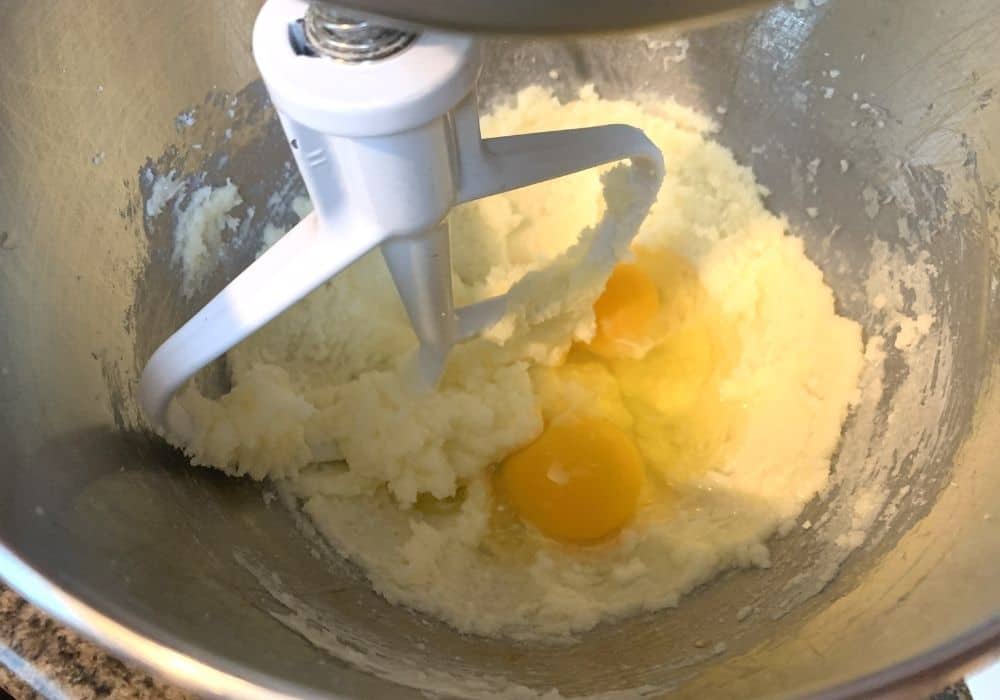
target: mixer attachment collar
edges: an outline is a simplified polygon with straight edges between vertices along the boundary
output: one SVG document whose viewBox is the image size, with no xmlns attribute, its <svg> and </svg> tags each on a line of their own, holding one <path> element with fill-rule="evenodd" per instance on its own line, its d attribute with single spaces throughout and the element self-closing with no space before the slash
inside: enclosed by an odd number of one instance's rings
<svg viewBox="0 0 1000 700">
<path fill-rule="evenodd" d="M 352 17 L 340 9 L 321 2 L 313 2 L 307 7 L 302 24 L 305 40 L 309 51 L 314 55 L 348 63 L 357 63 L 387 58 L 400 52 L 413 42 L 417 34 L 375 24 L 365 20 Z"/>
</svg>

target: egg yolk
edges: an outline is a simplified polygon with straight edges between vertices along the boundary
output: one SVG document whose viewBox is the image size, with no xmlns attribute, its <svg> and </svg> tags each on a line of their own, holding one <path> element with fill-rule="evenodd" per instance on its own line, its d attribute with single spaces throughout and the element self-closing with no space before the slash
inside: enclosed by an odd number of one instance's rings
<svg viewBox="0 0 1000 700">
<path fill-rule="evenodd" d="M 660 303 L 657 287 L 647 274 L 635 263 L 623 263 L 616 266 L 608 280 L 603 292 L 594 304 L 596 323 L 596 333 L 589 346 L 592 351 L 602 357 L 630 356 L 635 354 L 647 334 L 650 323 L 659 311 Z"/>
<path fill-rule="evenodd" d="M 505 459 L 498 473 L 498 486 L 504 499 L 516 510 L 521 519 L 531 524 L 548 537 L 567 544 L 587 544 L 615 534 L 633 518 L 637 510 L 644 477 L 643 461 L 631 438 L 613 423 L 599 418 L 573 418 L 548 425 L 538 439 Z"/>
</svg>

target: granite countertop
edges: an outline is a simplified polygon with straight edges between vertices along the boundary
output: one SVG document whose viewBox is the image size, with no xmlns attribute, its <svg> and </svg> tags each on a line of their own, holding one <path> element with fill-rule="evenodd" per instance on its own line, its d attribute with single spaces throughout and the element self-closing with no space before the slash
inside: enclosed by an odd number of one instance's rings
<svg viewBox="0 0 1000 700">
<path fill-rule="evenodd" d="M 160 681 L 141 670 L 110 655 L 53 620 L 8 589 L 0 585 L 0 699 L 4 698 L 4 691 L 17 700 L 130 700 L 194 700 L 195 696 Z M 931 700 L 972 700 L 963 684 L 949 689 Z"/>
<path fill-rule="evenodd" d="M 105 699 L 110 700 L 193 700 L 194 696 L 157 680 L 145 672 L 115 658 L 56 622 L 5 587 L 0 586 L 0 688 L 17 700 Z"/>
</svg>

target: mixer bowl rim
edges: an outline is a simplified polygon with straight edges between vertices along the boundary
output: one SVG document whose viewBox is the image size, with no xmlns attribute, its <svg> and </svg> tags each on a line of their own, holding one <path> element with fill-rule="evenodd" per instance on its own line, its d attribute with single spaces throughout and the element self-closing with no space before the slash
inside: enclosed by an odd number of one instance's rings
<svg viewBox="0 0 1000 700">
<path fill-rule="evenodd" d="M 0 540 L 0 578 L 31 603 L 101 647 L 193 692 L 243 700 L 273 700 L 299 698 L 329 698 L 342 696 L 321 694 L 294 683 L 282 681 L 198 648 L 198 657 L 176 649 L 185 646 L 168 633 L 160 631 L 139 632 L 64 590 L 36 570 Z M 1000 658 L 1000 614 L 964 631 L 943 644 L 874 672 L 803 696 L 812 700 L 842 700 L 928 687 L 939 681 L 941 687 L 994 658 Z"/>
</svg>

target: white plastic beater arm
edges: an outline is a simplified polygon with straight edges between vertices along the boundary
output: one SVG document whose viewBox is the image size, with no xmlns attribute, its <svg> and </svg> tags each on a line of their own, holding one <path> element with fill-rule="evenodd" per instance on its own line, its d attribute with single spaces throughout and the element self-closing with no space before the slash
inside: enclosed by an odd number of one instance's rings
<svg viewBox="0 0 1000 700">
<path fill-rule="evenodd" d="M 144 413 L 158 429 L 166 428 L 167 410 L 172 396 L 200 369 L 216 359 L 369 250 L 378 242 L 374 236 L 334 235 L 321 230 L 317 216 L 313 213 L 303 219 L 254 262 L 245 269 L 205 306 L 155 351 L 143 371 L 139 388 L 139 400 Z"/>
<path fill-rule="evenodd" d="M 474 93 L 455 112 L 456 131 L 458 140 L 459 182 L 457 201 L 461 203 L 516 189 L 616 161 L 627 159 L 644 163 L 661 177 L 664 171 L 663 155 L 654 143 L 639 128 L 619 124 L 482 139 Z"/>
<path fill-rule="evenodd" d="M 358 221 L 332 222 L 324 232 L 315 213 L 305 218 L 243 272 L 178 331 L 164 342 L 149 360 L 140 380 L 139 399 L 144 412 L 154 425 L 189 440 L 182 426 L 167 425 L 169 404 L 174 394 L 195 374 L 383 240 L 383 232 L 359 231 Z M 623 124 L 486 139 L 481 139 L 474 93 L 454 111 L 457 145 L 458 185 L 455 200 L 463 202 L 523 187 L 617 160 L 630 159 L 651 168 L 659 180 L 663 172 L 663 156 L 641 130 Z M 503 296 L 455 310 L 458 326 L 437 349 L 432 375 L 438 375 L 449 345 L 490 325 L 504 312 Z M 418 252 L 411 240 L 406 256 Z M 426 257 L 433 257 L 434 250 L 428 249 Z M 349 231 L 347 236 L 332 231 Z"/>
</svg>

